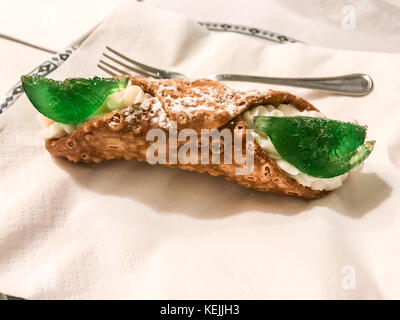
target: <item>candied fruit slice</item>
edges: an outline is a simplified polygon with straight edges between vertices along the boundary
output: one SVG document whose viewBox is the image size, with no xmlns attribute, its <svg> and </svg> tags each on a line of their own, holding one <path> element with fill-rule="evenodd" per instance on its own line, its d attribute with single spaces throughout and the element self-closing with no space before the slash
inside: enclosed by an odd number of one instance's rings
<svg viewBox="0 0 400 320">
<path fill-rule="evenodd" d="M 355 124 L 321 118 L 305 117 L 300 116 L 294 117 L 279 117 L 257 116 L 254 120 L 255 127 L 263 132 L 268 136 L 282 158 L 291 164 L 302 172 L 314 177 L 325 178 L 329 178 L 341 175 L 360 165 L 369 156 L 376 141 L 368 141 L 364 143 L 366 135 L 366 127 Z"/>
<path fill-rule="evenodd" d="M 62 81 L 58 81 L 46 78 L 42 76 L 22 76 L 21 79 L 24 90 L 34 107 L 45 116 L 57 122 L 69 124 L 75 124 L 81 122 L 97 111 L 106 99 L 108 95 L 119 91 L 128 85 L 129 78 L 105 78 L 95 77 L 90 79 L 80 78 L 72 78 Z"/>
</svg>

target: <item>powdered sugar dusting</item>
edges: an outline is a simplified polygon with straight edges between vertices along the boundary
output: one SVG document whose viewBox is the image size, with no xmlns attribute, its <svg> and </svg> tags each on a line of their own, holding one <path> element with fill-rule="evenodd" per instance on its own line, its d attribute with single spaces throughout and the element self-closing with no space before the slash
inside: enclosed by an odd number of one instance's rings
<svg viewBox="0 0 400 320">
<path fill-rule="evenodd" d="M 138 119 L 150 120 L 155 127 L 163 128 L 167 129 L 172 126 L 171 122 L 161 103 L 157 97 L 150 97 L 142 102 L 141 104 L 132 105 L 127 108 L 123 114 L 127 117 L 124 119 L 128 122 L 133 122 Z"/>
<path fill-rule="evenodd" d="M 167 85 L 162 84 L 157 87 L 156 95 L 165 97 L 165 101 L 169 108 L 170 112 L 176 114 L 185 113 L 190 118 L 194 118 L 199 111 L 213 112 L 217 113 L 227 112 L 232 116 L 236 115 L 242 110 L 240 102 L 245 100 L 245 95 L 253 94 L 255 93 L 243 93 L 228 87 L 203 86 L 199 87 L 195 85 L 191 86 L 191 81 L 187 81 L 187 84 L 190 88 L 188 93 L 182 96 L 179 89 L 175 84 Z"/>
</svg>

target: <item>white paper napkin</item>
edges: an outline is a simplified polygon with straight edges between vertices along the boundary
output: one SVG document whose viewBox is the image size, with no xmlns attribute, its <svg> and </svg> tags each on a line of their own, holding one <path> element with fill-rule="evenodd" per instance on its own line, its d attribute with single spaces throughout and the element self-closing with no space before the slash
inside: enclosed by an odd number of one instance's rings
<svg viewBox="0 0 400 320">
<path fill-rule="evenodd" d="M 191 21 L 176 15 L 132 3 L 119 8 L 52 77 L 58 79 L 67 77 L 103 75 L 95 66 L 105 46 L 109 45 L 145 63 L 186 73 L 194 77 L 219 72 L 279 76 L 328 76 L 359 72 L 369 73 L 375 81 L 375 89 L 369 96 L 360 98 L 338 96 L 304 89 L 284 88 L 309 100 L 331 118 L 367 124 L 369 137 L 377 140 L 375 150 L 366 162 L 362 173 L 351 176 L 344 186 L 320 200 L 309 201 L 248 190 L 221 178 L 130 161 L 110 161 L 99 164 L 75 164 L 51 157 L 44 148 L 44 143 L 37 135 L 40 126 L 35 119 L 36 112 L 25 96 L 0 118 L 0 202 L 0 292 L 27 298 L 89 298 L 175 298 L 400 298 L 399 258 L 400 222 L 398 217 L 400 189 L 400 113 L 398 94 L 400 86 L 400 55 L 388 54 L 338 51 L 301 45 L 270 46 L 240 35 L 211 33 Z M 230 85 L 251 88 L 267 88 L 273 86 L 231 83 Z"/>
</svg>

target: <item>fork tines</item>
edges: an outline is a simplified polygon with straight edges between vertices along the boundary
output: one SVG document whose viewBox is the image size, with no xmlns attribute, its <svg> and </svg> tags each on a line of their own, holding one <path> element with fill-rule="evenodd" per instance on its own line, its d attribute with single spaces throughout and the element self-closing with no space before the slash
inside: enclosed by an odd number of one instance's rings
<svg viewBox="0 0 400 320">
<path fill-rule="evenodd" d="M 132 73 L 132 71 L 139 74 L 156 78 L 160 78 L 164 70 L 158 69 L 144 64 L 130 58 L 113 49 L 106 45 L 106 49 L 102 56 L 97 66 L 104 71 L 109 74 L 113 76 Z"/>
</svg>

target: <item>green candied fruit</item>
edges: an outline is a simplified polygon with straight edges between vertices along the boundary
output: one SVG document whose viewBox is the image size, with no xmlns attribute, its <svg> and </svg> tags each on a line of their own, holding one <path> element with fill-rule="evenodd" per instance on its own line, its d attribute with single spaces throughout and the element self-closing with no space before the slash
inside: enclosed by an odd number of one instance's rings
<svg viewBox="0 0 400 320">
<path fill-rule="evenodd" d="M 106 99 L 108 95 L 119 91 L 128 85 L 129 78 L 105 78 L 95 77 L 91 79 L 77 78 L 72 78 L 61 81 L 57 81 L 40 76 L 22 76 L 21 79 L 24 91 L 31 102 L 36 109 L 45 116 L 57 122 L 69 124 L 75 124 L 81 122 L 97 111 Z"/>
<path fill-rule="evenodd" d="M 323 178 L 330 178 L 341 175 L 360 165 L 369 156 L 376 141 L 368 141 L 364 143 L 366 136 L 366 127 L 351 123 L 347 123 L 339 121 L 319 118 L 307 117 L 277 117 L 257 116 L 254 120 L 255 127 L 263 132 L 267 135 L 282 158 L 302 172 L 314 177 Z"/>
</svg>

